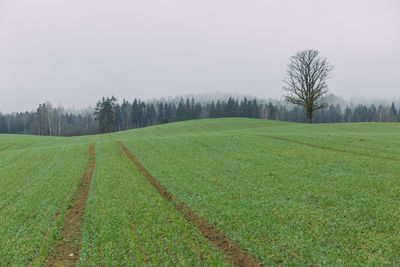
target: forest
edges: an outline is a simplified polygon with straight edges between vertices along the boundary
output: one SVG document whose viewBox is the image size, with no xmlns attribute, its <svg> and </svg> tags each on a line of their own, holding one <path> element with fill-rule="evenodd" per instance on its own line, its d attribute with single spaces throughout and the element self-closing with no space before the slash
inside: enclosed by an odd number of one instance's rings
<svg viewBox="0 0 400 267">
<path fill-rule="evenodd" d="M 119 131 L 173 122 L 206 118 L 240 117 L 297 122 L 302 123 L 307 121 L 304 108 L 279 102 L 267 101 L 254 98 L 250 99 L 245 98 L 241 99 L 230 97 L 226 99 L 196 101 L 193 97 L 165 100 L 150 101 L 146 102 L 136 98 L 131 102 L 124 99 L 120 104 L 114 96 L 103 98 L 96 103 L 95 109 L 89 108 L 79 111 L 69 111 L 61 107 L 55 107 L 49 102 L 40 104 L 35 111 L 17 112 L 6 114 L 0 114 L 0 133 L 25 134 L 52 136 L 73 136 L 102 133 Z M 325 104 L 325 108 L 315 112 L 313 123 L 373 122 L 395 122 L 400 120 L 400 115 L 394 102 L 390 105 L 378 105 L 350 104 L 343 106 L 339 104 Z"/>
</svg>

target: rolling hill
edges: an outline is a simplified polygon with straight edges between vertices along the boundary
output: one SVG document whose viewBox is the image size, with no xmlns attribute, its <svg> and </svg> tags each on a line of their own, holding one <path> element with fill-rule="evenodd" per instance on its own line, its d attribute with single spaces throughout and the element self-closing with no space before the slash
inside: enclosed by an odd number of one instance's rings
<svg viewBox="0 0 400 267">
<path fill-rule="evenodd" d="M 64 265 L 97 266 L 101 265 L 152 266 L 234 265 L 241 266 L 278 265 L 400 265 L 400 177 L 400 123 L 302 124 L 254 119 L 227 118 L 186 121 L 109 134 L 68 138 L 13 135 L 0 135 L 0 266 L 36 265 L 51 266 Z"/>
</svg>

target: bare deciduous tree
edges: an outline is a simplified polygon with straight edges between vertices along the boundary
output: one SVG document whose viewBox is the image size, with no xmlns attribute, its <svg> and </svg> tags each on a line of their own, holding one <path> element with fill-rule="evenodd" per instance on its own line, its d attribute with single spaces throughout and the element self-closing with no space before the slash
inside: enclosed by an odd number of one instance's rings
<svg viewBox="0 0 400 267">
<path fill-rule="evenodd" d="M 307 117 L 307 122 L 312 123 L 313 112 L 326 106 L 323 104 L 318 104 L 317 100 L 327 93 L 328 87 L 326 82 L 333 67 L 328 62 L 326 58 L 319 57 L 319 52 L 315 50 L 305 50 L 297 53 L 296 55 L 291 57 L 287 69 L 287 78 L 283 81 L 286 85 L 282 88 L 289 93 L 284 97 L 289 103 L 300 105 L 305 108 Z"/>
</svg>

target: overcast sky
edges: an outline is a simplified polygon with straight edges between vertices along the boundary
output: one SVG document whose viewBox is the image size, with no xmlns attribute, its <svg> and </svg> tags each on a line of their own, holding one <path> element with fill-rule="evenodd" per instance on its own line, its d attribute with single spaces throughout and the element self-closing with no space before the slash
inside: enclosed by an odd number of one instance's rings
<svg viewBox="0 0 400 267">
<path fill-rule="evenodd" d="M 389 98 L 400 97 L 400 0 L 350 0 L 312 1 L 200 0 L 129 1 L 107 0 L 0 0 L 0 112 L 30 110 L 36 108 L 39 103 L 49 100 L 56 105 L 60 103 L 67 107 L 81 108 L 95 104 L 100 97 L 114 95 L 120 99 L 149 98 L 184 94 L 217 92 L 249 94 L 261 97 L 280 98 L 283 93 L 281 89 L 288 58 L 303 49 L 316 49 L 335 66 L 329 85 L 331 93 L 347 98 L 354 96 Z"/>
</svg>

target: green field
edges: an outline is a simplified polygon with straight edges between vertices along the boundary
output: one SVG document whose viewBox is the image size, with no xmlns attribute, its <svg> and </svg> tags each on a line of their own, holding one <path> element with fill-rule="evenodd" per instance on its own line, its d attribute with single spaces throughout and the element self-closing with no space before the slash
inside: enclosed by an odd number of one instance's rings
<svg viewBox="0 0 400 267">
<path fill-rule="evenodd" d="M 89 145 L 95 143 L 96 163 L 82 224 L 77 265 L 84 266 L 216 266 L 233 265 L 232 258 L 210 242 L 177 206 L 183 202 L 264 265 L 331 265 L 400 266 L 400 123 L 302 124 L 252 119 L 211 119 L 180 122 L 103 135 L 65 138 L 12 135 L 0 135 L 0 266 L 46 265 L 55 245 L 63 240 L 64 221 L 76 197 L 76 193 L 89 162 Z M 150 174 L 162 184 L 176 199 L 168 201 L 160 195 L 122 150 L 118 141 L 124 144 L 137 158 Z"/>
</svg>

